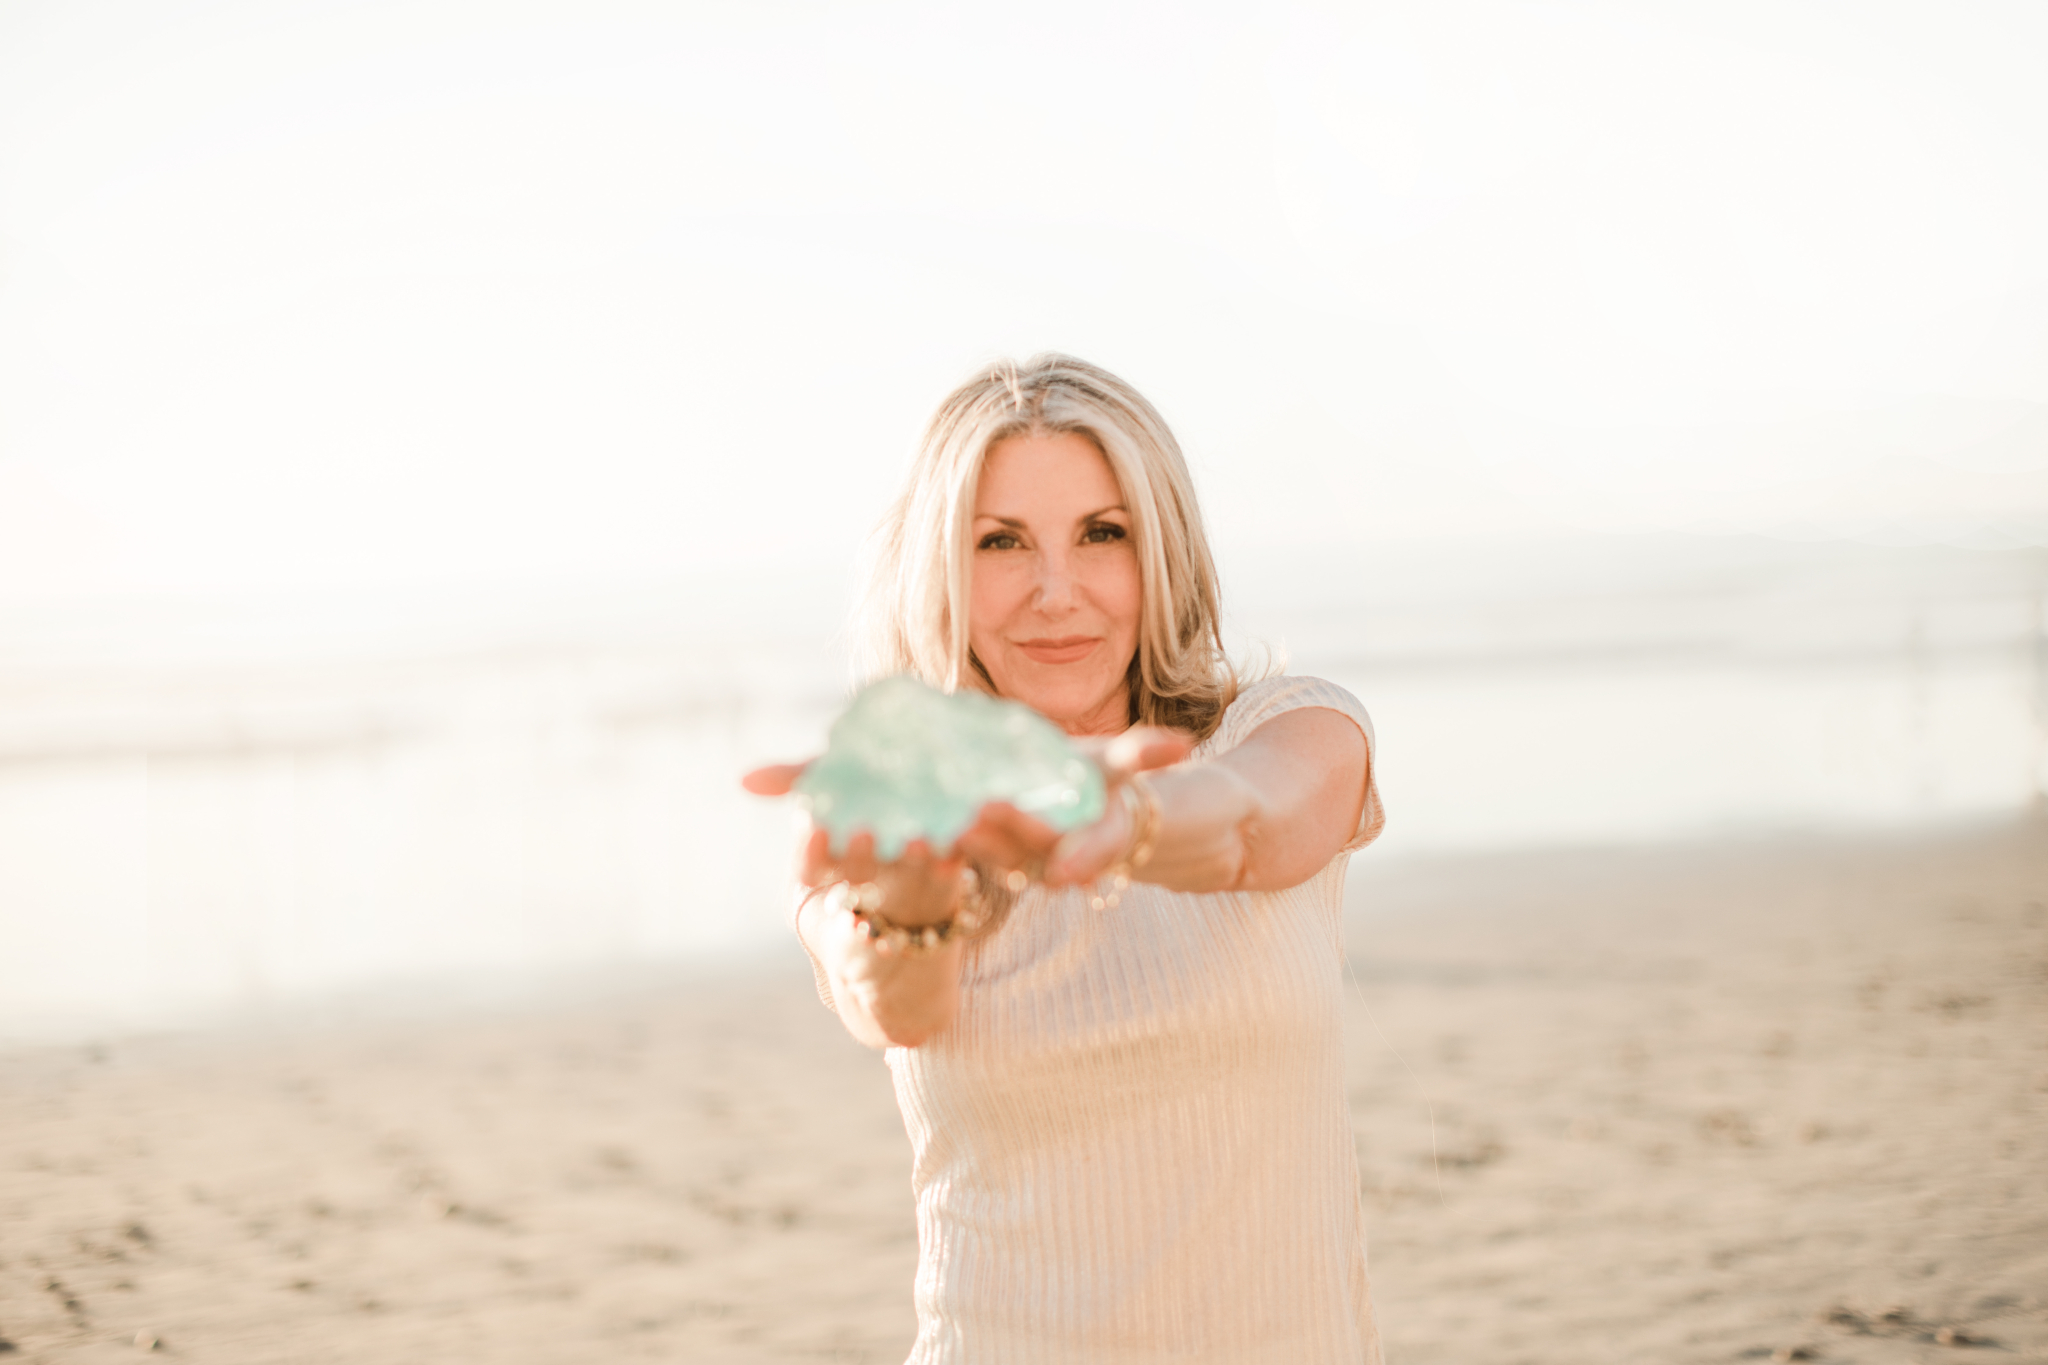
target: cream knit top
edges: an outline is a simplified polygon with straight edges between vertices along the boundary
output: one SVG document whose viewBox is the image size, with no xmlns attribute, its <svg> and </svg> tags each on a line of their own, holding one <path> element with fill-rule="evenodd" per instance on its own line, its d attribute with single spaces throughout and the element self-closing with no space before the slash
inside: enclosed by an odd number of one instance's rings
<svg viewBox="0 0 2048 1365">
<path fill-rule="evenodd" d="M 886 1052 L 915 1158 L 913 1180 L 921 1252 L 915 1291 L 920 1330 L 908 1365 L 1036 1365 L 1040 1362 L 1380 1365 L 1369 1297 L 1356 1161 L 1343 1084 L 1341 898 L 1348 855 L 1378 835 L 1384 819 L 1369 767 L 1363 815 L 1352 839 L 1317 875 L 1287 891 L 1187 894 L 1136 883 L 1113 910 L 1091 911 L 1085 890 L 1028 889 L 999 930 L 966 950 L 957 1018 L 924 1046 Z M 1373 741 L 1370 719 L 1350 692 L 1318 679 L 1280 676 L 1247 687 L 1190 762 L 1213 760 L 1279 713 L 1303 706 L 1342 711 Z"/>
</svg>

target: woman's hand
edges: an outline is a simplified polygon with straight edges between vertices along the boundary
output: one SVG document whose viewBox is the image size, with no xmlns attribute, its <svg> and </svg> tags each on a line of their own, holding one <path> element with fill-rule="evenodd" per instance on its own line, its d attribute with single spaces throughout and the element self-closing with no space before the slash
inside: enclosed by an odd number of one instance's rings
<svg viewBox="0 0 2048 1365">
<path fill-rule="evenodd" d="M 799 903 L 797 931 L 824 971 L 834 1006 L 853 1037 L 873 1047 L 919 1046 L 949 1025 L 958 1010 L 961 942 L 957 937 L 926 953 L 880 953 L 861 933 L 853 916 L 834 912 L 814 893 Z M 872 835 L 856 833 L 835 856 L 826 830 L 814 825 L 803 844 L 799 878 L 814 890 L 838 881 L 878 884 L 883 892 L 882 911 L 892 923 L 913 927 L 943 921 L 957 912 L 964 863 L 958 855 L 937 858 L 923 840 L 914 841 L 899 859 L 885 863 L 877 860 Z M 749 772 L 741 781 L 748 791 L 765 796 L 787 795 L 802 772 L 804 765 L 774 765 Z"/>
<path fill-rule="evenodd" d="M 1358 828 L 1369 788 L 1370 754 L 1364 733 L 1354 719 L 1335 710 L 1308 706 L 1277 715 L 1217 760 L 1164 773 L 1151 784 L 1161 808 L 1141 880 L 1170 890 L 1194 892 L 1271 890 L 1295 886 L 1326 866 Z M 1015 868 L 1018 852 L 1045 859 L 1043 880 L 1052 885 L 1089 884 L 1115 868 L 1131 851 L 1132 813 L 1119 791 L 1133 774 L 1175 764 L 1192 750 L 1187 736 L 1160 729 L 1132 729 L 1106 746 L 1100 760 L 1111 783 L 1112 804 L 1101 821 L 1057 839 L 1039 823 L 993 807 L 962 842 L 975 856 Z M 1000 845 L 975 843 L 991 830 L 1003 837 Z"/>
<path fill-rule="evenodd" d="M 1147 727 L 1132 730 L 1101 747 L 1097 755 L 1110 791 L 1104 818 L 1066 835 L 1005 803 L 988 803 L 948 850 L 935 851 L 923 840 L 913 842 L 898 860 L 879 862 L 871 834 L 856 833 L 835 853 L 827 831 L 814 825 L 803 842 L 799 878 L 812 889 L 840 881 L 877 884 L 883 891 L 882 914 L 907 928 L 941 922 L 957 913 L 967 859 L 1060 885 L 1095 881 L 1127 855 L 1133 836 L 1130 808 L 1120 791 L 1134 773 L 1179 762 L 1192 749 L 1190 738 L 1177 732 Z M 823 967 L 836 1009 L 853 1036 L 873 1047 L 918 1046 L 948 1027 L 958 1010 L 961 940 L 956 938 L 925 954 L 879 954 L 857 932 L 852 916 L 830 913 L 820 898 L 812 895 L 799 907 L 798 931 Z M 757 769 L 742 778 L 746 790 L 766 797 L 788 794 L 805 766 L 784 764 Z"/>
<path fill-rule="evenodd" d="M 947 918 L 966 858 L 972 858 L 1001 869 L 1022 871 L 1052 887 L 1089 883 L 1101 878 L 1127 854 L 1134 834 L 1129 808 L 1119 792 L 1133 774 L 1176 764 L 1192 750 L 1192 739 L 1180 731 L 1148 726 L 1134 728 L 1096 748 L 1094 755 L 1106 779 L 1108 802 L 1103 818 L 1066 834 L 1004 802 L 988 802 L 942 857 L 921 840 L 912 843 L 894 864 L 875 860 L 873 837 L 861 832 L 849 837 L 844 850 L 835 857 L 826 831 L 814 826 L 804 845 L 800 880 L 812 888 L 836 881 L 875 882 L 883 887 L 889 919 L 911 926 Z M 742 779 L 743 787 L 757 795 L 778 796 L 790 792 L 806 765 L 781 764 L 755 769 Z"/>
<path fill-rule="evenodd" d="M 957 852 L 939 857 L 922 838 L 911 842 L 898 859 L 886 862 L 876 859 L 873 835 L 861 831 L 849 837 L 843 850 L 835 855 L 826 829 L 813 825 L 803 845 L 798 876 L 804 886 L 816 888 L 842 881 L 856 884 L 875 883 L 883 890 L 883 911 L 891 922 L 911 927 L 940 922 L 952 916 L 961 889 L 964 860 Z M 785 764 L 756 769 L 743 776 L 742 785 L 751 793 L 767 796 L 786 795 L 806 766 Z"/>
<path fill-rule="evenodd" d="M 1266 890 L 1296 885 L 1326 865 L 1357 829 L 1369 790 L 1371 755 L 1362 729 L 1347 715 L 1326 708 L 1301 708 L 1266 721 L 1244 742 L 1214 762 L 1163 775 L 1155 785 L 1163 811 L 1143 880 L 1177 891 Z M 1131 808 L 1121 793 L 1133 774 L 1174 765 L 1192 751 L 1188 735 L 1141 727 L 1110 741 L 1098 753 L 1112 798 L 1102 820 L 1065 835 L 1004 803 L 990 803 L 943 857 L 920 845 L 893 864 L 877 864 L 871 838 L 856 835 L 835 858 L 824 830 L 813 830 L 805 844 L 802 878 L 813 887 L 841 878 L 878 881 L 897 904 L 885 912 L 902 923 L 943 920 L 956 902 L 959 867 L 968 858 L 1060 885 L 1093 883 L 1128 856 L 1133 835 Z M 958 1008 L 960 944 L 954 939 L 929 955 L 880 957 L 857 941 L 848 916 L 824 916 L 815 898 L 799 914 L 799 930 L 824 963 L 838 1010 L 854 1036 L 874 1046 L 917 1046 L 949 1025 Z M 746 789 L 764 795 L 787 794 L 803 770 L 801 765 L 776 765 L 746 775 Z"/>
<path fill-rule="evenodd" d="M 1064 834 L 1003 802 L 985 806 L 975 824 L 961 835 L 957 846 L 970 856 L 999 867 L 1023 871 L 1052 887 L 1089 884 L 1104 876 L 1128 854 L 1135 834 L 1130 809 L 1120 792 L 1134 774 L 1178 764 L 1193 749 L 1192 739 L 1181 731 L 1141 725 L 1097 747 L 1094 756 L 1105 774 L 1107 805 L 1104 815 L 1093 823 Z"/>
</svg>

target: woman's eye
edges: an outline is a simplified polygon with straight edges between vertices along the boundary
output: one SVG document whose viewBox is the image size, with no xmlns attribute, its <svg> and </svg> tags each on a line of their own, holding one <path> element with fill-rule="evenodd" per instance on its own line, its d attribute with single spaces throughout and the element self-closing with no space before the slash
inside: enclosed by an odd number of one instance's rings
<svg viewBox="0 0 2048 1365">
<path fill-rule="evenodd" d="M 1097 523 L 1087 528 L 1083 538 L 1084 543 L 1096 544 L 1107 543 L 1124 539 L 1127 533 L 1124 527 L 1111 523 Z"/>
<path fill-rule="evenodd" d="M 976 548 L 984 550 L 1007 550 L 1017 548 L 1020 543 L 1014 535 L 1008 532 L 993 532 L 981 538 Z"/>
</svg>

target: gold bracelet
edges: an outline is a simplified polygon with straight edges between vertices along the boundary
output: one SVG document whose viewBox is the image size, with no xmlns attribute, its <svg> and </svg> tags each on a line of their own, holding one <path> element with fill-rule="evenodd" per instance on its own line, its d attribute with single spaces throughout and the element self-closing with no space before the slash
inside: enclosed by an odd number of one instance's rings
<svg viewBox="0 0 2048 1365">
<path fill-rule="evenodd" d="M 826 895 L 827 906 L 846 912 L 853 918 L 856 934 L 870 942 L 879 955 L 927 956 L 957 936 L 966 937 L 982 926 L 984 906 L 977 873 L 970 867 L 961 869 L 960 905 L 949 919 L 930 924 L 911 926 L 892 921 L 880 912 L 886 896 L 878 883 L 837 883 Z"/>
<path fill-rule="evenodd" d="M 1128 889 L 1134 873 L 1147 864 L 1155 852 L 1157 838 L 1163 819 L 1163 811 L 1155 788 L 1143 775 L 1134 773 L 1119 790 L 1132 826 L 1131 838 L 1123 857 L 1109 870 L 1110 890 L 1091 895 L 1090 906 L 1097 911 L 1117 908 L 1120 903 L 1122 893 Z"/>
<path fill-rule="evenodd" d="M 1153 856 L 1163 821 L 1163 809 L 1156 789 L 1147 777 L 1140 773 L 1133 773 L 1128 780 L 1125 790 L 1142 799 L 1142 818 L 1135 822 L 1132 841 L 1124 862 L 1129 871 L 1135 871 L 1144 867 Z"/>
</svg>

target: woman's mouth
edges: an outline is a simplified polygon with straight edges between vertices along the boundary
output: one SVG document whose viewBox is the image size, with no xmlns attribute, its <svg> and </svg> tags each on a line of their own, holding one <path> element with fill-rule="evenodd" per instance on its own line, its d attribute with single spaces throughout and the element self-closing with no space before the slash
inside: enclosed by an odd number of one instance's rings
<svg viewBox="0 0 2048 1365">
<path fill-rule="evenodd" d="M 1030 659 L 1041 664 L 1064 664 L 1078 661 L 1090 654 L 1100 642 L 1100 637 L 1086 636 L 1046 637 L 1017 642 L 1016 647 Z"/>
</svg>

